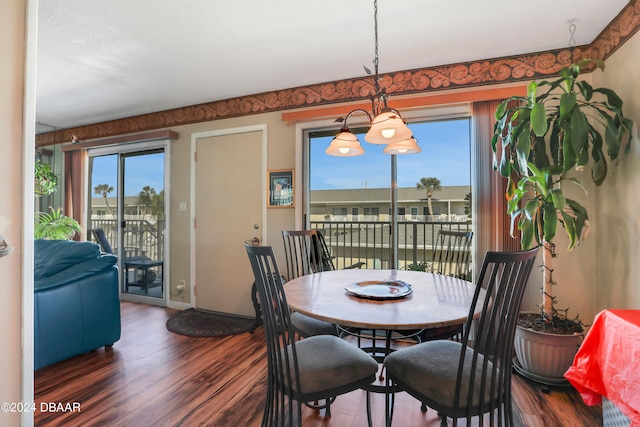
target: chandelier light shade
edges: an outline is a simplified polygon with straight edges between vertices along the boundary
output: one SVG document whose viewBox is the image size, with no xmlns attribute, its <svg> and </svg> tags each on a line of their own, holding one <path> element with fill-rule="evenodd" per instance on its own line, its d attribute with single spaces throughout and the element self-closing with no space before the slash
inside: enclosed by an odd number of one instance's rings
<svg viewBox="0 0 640 427">
<path fill-rule="evenodd" d="M 406 140 L 412 137 L 412 133 L 397 111 L 392 110 L 387 107 L 383 109 L 381 113 L 376 116 L 373 120 L 370 128 L 365 137 L 366 141 L 373 144 L 387 144 Z"/>
<path fill-rule="evenodd" d="M 326 151 L 326 154 L 334 156 L 347 157 L 358 156 L 364 154 L 364 150 L 361 145 L 357 137 L 350 131 L 348 127 L 343 127 L 340 133 L 334 137 Z"/>
<path fill-rule="evenodd" d="M 391 154 L 405 154 L 418 153 L 422 150 L 417 146 L 416 141 L 406 123 L 398 111 L 387 105 L 388 97 L 384 88 L 381 88 L 378 70 L 378 25 L 377 0 L 374 0 L 374 25 L 375 43 L 374 74 L 365 66 L 365 71 L 373 78 L 374 90 L 371 97 L 372 109 L 372 116 L 366 110 L 358 109 L 349 112 L 344 119 L 338 117 L 337 122 L 345 121 L 341 131 L 333 140 L 325 152 L 330 155 L 347 157 L 361 155 L 365 153 L 357 138 L 349 129 L 347 125 L 347 119 L 356 111 L 364 112 L 369 118 L 369 129 L 365 136 L 366 141 L 373 144 L 384 144 L 391 145 L 385 148 L 384 153 Z"/>
<path fill-rule="evenodd" d="M 417 145 L 417 141 L 412 135 L 408 139 L 388 144 L 383 151 L 383 153 L 388 154 L 416 154 L 422 152 L 421 148 Z"/>
</svg>

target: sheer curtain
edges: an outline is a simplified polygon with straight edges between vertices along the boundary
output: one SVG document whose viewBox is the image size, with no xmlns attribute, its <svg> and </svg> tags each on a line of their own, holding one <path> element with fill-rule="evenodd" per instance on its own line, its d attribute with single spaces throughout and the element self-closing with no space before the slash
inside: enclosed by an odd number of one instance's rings
<svg viewBox="0 0 640 427">
<path fill-rule="evenodd" d="M 476 234 L 473 259 L 480 265 L 487 251 L 520 251 L 520 244 L 519 231 L 515 239 L 510 236 L 510 219 L 506 212 L 507 203 L 505 198 L 506 180 L 498 172 L 493 170 L 491 142 L 495 120 L 494 114 L 498 106 L 503 100 L 472 102 L 472 155 L 475 160 L 472 164 L 472 181 L 475 188 L 475 192 L 472 203 L 472 213 L 475 220 Z"/>
</svg>

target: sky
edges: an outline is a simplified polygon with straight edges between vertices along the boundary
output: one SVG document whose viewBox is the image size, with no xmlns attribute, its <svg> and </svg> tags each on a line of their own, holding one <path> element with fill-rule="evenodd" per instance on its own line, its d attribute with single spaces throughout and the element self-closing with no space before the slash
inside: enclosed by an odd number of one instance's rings
<svg viewBox="0 0 640 427">
<path fill-rule="evenodd" d="M 415 187 L 421 177 L 437 177 L 443 186 L 470 185 L 470 131 L 468 118 L 455 120 L 415 123 L 408 124 L 422 150 L 421 154 L 397 155 L 398 163 L 397 171 L 398 179 L 398 187 Z M 385 146 L 367 143 L 364 139 L 364 134 L 356 134 L 365 151 L 365 155 L 354 157 L 336 157 L 327 155 L 325 151 L 331 141 L 332 137 L 313 138 L 311 143 L 310 158 L 310 190 L 376 188 L 390 188 L 390 156 L 382 152 Z"/>
<path fill-rule="evenodd" d="M 164 189 L 164 153 L 154 153 L 135 156 L 129 156 L 125 157 L 125 197 L 130 196 L 137 196 L 144 186 L 151 186 L 158 193 Z M 97 157 L 93 157 L 93 168 L 91 180 L 91 193 L 94 194 L 94 188 L 98 185 L 107 184 L 113 187 L 114 191 L 109 193 L 109 197 L 117 197 L 117 154 Z"/>
</svg>

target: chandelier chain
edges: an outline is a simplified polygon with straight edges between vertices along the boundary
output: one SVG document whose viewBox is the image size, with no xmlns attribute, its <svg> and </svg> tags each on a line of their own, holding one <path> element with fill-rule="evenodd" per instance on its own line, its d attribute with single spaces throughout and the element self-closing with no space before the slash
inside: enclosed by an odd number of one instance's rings
<svg viewBox="0 0 640 427">
<path fill-rule="evenodd" d="M 569 47 L 571 56 L 571 61 L 574 62 L 574 50 L 576 43 L 574 36 L 575 35 L 576 27 L 575 23 L 572 21 L 570 21 L 569 29 L 570 33 Z"/>
<path fill-rule="evenodd" d="M 576 27 L 575 23 L 571 22 L 570 26 L 569 27 L 570 34 L 569 47 L 573 49 L 575 47 L 576 43 L 574 36 L 575 35 Z"/>
<path fill-rule="evenodd" d="M 375 43 L 374 60 L 374 73 L 376 81 L 376 86 L 378 82 L 378 57 L 379 59 L 378 50 L 378 13 L 377 0 L 374 0 L 374 39 Z"/>
</svg>

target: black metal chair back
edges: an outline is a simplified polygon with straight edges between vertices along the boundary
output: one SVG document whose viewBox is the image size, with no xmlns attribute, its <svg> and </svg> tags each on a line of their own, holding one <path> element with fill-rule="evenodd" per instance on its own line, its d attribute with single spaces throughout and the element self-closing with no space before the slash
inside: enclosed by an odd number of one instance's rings
<svg viewBox="0 0 640 427">
<path fill-rule="evenodd" d="M 246 249 L 254 275 L 260 301 L 262 307 L 268 359 L 268 387 L 262 426 L 293 425 L 297 417 L 297 425 L 301 427 L 302 417 L 302 403 L 325 399 L 326 405 L 318 406 L 326 409 L 326 416 L 330 416 L 330 404 L 334 397 L 368 385 L 374 380 L 378 365 L 373 358 L 349 343 L 333 335 L 317 335 L 300 341 L 296 341 L 282 281 L 275 257 L 270 246 L 253 246 L 245 244 Z M 294 405 L 297 409 L 294 413 Z"/>
<path fill-rule="evenodd" d="M 385 362 L 390 381 L 439 413 L 446 425 L 446 417 L 452 417 L 456 427 L 458 418 L 467 418 L 467 422 L 473 417 L 489 413 L 490 425 L 513 425 L 511 386 L 511 378 L 514 347 L 514 338 L 520 305 L 538 249 L 534 248 L 528 251 L 516 252 L 487 252 L 477 282 L 461 342 L 446 340 L 431 341 L 393 353 Z M 417 375 L 423 384 L 430 384 L 426 388 L 414 382 Z M 487 293 L 484 299 L 479 298 L 483 290 Z M 473 314 L 477 312 L 482 313 L 477 317 Z M 388 425 L 391 419 L 388 411 Z M 397 366 L 405 366 L 404 371 Z"/>
<path fill-rule="evenodd" d="M 317 272 L 324 271 L 322 256 L 322 251 L 316 230 L 293 230 L 289 231 L 285 230 L 282 233 L 284 246 L 287 271 L 287 280 L 291 280 L 298 277 Z"/>
<path fill-rule="evenodd" d="M 285 425 L 282 417 L 286 416 L 285 406 L 289 407 L 289 419 L 293 414 L 292 401 L 287 401 L 286 396 L 302 389 L 300 385 L 294 332 L 290 319 L 290 311 L 286 300 L 279 270 L 272 248 L 268 246 L 255 246 L 245 245 L 256 282 L 260 303 L 263 308 L 262 312 L 266 338 L 268 361 L 268 382 L 267 399 L 263 419 L 263 425 Z M 290 397 L 300 402 L 300 396 L 296 394 Z M 286 350 L 290 345 L 291 351 Z"/>
<path fill-rule="evenodd" d="M 469 231 L 460 231 L 440 230 L 437 239 L 433 254 L 432 263 L 432 272 L 464 279 L 469 280 L 471 256 L 471 245 L 473 236 L 473 232 Z"/>
<path fill-rule="evenodd" d="M 486 413 L 498 409 L 499 424 L 513 425 L 511 393 L 511 377 L 514 348 L 514 338 L 520 306 L 531 270 L 534 264 L 538 248 L 521 252 L 487 252 L 480 273 L 462 340 L 452 413 L 469 418 L 475 415 Z M 474 320 L 474 313 L 477 309 L 481 289 L 485 289 L 486 293 L 480 317 Z M 487 394 L 493 397 L 488 401 L 481 399 L 475 403 L 473 397 L 479 391 L 480 396 Z M 463 390 L 463 376 L 467 376 L 468 384 L 467 390 Z M 463 367 L 470 367 L 470 372 L 465 375 Z"/>
</svg>

